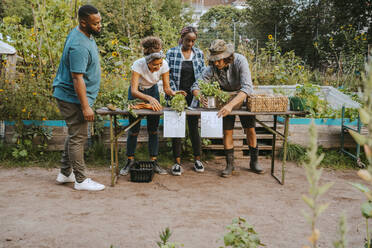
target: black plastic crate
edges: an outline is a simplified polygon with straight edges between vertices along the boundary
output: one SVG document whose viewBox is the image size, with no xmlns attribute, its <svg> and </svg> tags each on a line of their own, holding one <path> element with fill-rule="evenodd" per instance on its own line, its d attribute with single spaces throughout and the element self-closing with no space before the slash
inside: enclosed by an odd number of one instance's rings
<svg viewBox="0 0 372 248">
<path fill-rule="evenodd" d="M 131 166 L 130 171 L 130 178 L 132 182 L 151 182 L 153 178 L 154 174 L 154 162 L 152 161 L 137 161 Z"/>
</svg>

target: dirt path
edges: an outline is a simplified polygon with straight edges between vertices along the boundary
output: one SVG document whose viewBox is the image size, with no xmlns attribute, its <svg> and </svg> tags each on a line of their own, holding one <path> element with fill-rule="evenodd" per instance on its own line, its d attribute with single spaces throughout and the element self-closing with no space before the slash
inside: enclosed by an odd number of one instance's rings
<svg viewBox="0 0 372 248">
<path fill-rule="evenodd" d="M 226 225 L 230 224 L 232 219 L 239 216 L 245 217 L 255 228 L 262 240 L 268 247 L 281 248 L 301 247 L 306 244 L 309 231 L 309 226 L 302 216 L 301 209 L 307 209 L 300 196 L 308 191 L 303 169 L 289 163 L 285 186 L 281 186 L 267 173 L 263 175 L 256 175 L 245 170 L 241 170 L 239 175 L 228 179 L 220 178 L 217 173 L 224 168 L 224 162 L 215 160 L 207 164 L 205 174 L 197 174 L 191 170 L 191 163 L 186 165 L 185 172 L 181 177 L 155 175 L 152 183 L 144 184 L 130 183 L 127 177 L 121 177 L 116 187 L 108 187 L 102 192 L 80 192 L 72 189 L 72 184 L 64 186 L 56 185 L 54 182 L 58 169 L 49 170 L 40 168 L 12 169 L 0 169 L 0 247 L 93 247 L 108 248 L 112 245 L 117 248 L 157 247 L 155 242 L 159 240 L 159 232 L 168 226 L 173 232 L 171 240 L 184 244 L 186 248 L 212 248 L 222 245 Z M 364 222 L 360 213 L 360 205 L 364 200 L 362 195 L 350 186 L 347 182 L 361 182 L 356 175 L 356 171 L 327 171 L 323 175 L 323 181 L 334 181 L 335 185 L 322 199 L 331 203 L 319 223 L 321 234 L 319 247 L 333 247 L 332 243 L 336 238 L 336 228 L 340 214 L 344 211 L 348 218 L 348 233 L 349 247 L 362 248 L 364 233 Z M 109 185 L 110 175 L 108 169 L 89 170 L 89 174 L 98 181 Z M 262 160 L 265 168 L 269 168 L 269 160 Z M 237 164 L 246 166 L 246 161 L 238 159 Z"/>
</svg>

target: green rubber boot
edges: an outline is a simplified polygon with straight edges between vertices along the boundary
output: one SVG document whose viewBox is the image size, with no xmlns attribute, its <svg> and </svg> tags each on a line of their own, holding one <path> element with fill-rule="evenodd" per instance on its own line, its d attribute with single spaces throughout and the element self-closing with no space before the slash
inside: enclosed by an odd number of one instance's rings
<svg viewBox="0 0 372 248">
<path fill-rule="evenodd" d="M 259 151 L 258 146 L 255 148 L 249 146 L 251 160 L 250 161 L 250 170 L 255 173 L 259 174 L 263 174 L 264 173 L 264 169 L 258 164 L 258 157 Z"/>
<path fill-rule="evenodd" d="M 227 162 L 226 168 L 222 171 L 221 176 L 224 177 L 229 177 L 231 176 L 233 171 L 235 170 L 234 165 L 234 150 L 232 149 L 228 149 L 230 150 L 225 150 L 226 156 L 226 164 Z"/>
</svg>

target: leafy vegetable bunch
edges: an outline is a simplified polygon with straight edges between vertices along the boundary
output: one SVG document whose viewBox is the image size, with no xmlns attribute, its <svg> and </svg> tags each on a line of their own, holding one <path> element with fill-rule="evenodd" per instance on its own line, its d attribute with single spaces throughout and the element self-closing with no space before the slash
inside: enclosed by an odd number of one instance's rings
<svg viewBox="0 0 372 248">
<path fill-rule="evenodd" d="M 179 113 L 180 114 L 184 111 L 187 106 L 187 102 L 185 96 L 184 96 L 181 94 L 177 94 L 171 99 L 171 103 L 170 104 L 172 109 Z"/>
<path fill-rule="evenodd" d="M 223 103 L 226 103 L 230 98 L 230 97 L 229 93 L 222 90 L 221 89 L 218 82 L 214 81 L 216 82 L 210 83 L 199 80 L 199 87 L 202 95 L 205 96 L 213 96 Z"/>
<path fill-rule="evenodd" d="M 321 99 L 322 93 L 320 86 L 309 83 L 305 83 L 304 85 L 296 87 L 295 96 L 303 99 L 304 106 L 305 110 L 309 112 L 309 117 L 318 118 L 341 118 L 341 110 L 338 110 L 331 108 L 326 100 Z M 345 112 L 345 118 L 350 118 L 352 121 L 358 117 L 358 113 L 357 109 L 351 109 L 347 108 Z"/>
<path fill-rule="evenodd" d="M 103 107 L 102 106 L 108 107 L 111 110 L 116 110 L 117 108 L 121 110 L 125 110 L 129 112 L 133 117 L 137 117 L 137 115 L 128 107 L 136 104 L 141 101 L 137 99 L 133 100 L 128 100 L 127 97 L 127 91 L 125 90 L 120 89 L 118 90 L 111 91 L 109 92 L 105 92 L 100 95 L 99 96 L 97 100 L 97 106 Z"/>
</svg>

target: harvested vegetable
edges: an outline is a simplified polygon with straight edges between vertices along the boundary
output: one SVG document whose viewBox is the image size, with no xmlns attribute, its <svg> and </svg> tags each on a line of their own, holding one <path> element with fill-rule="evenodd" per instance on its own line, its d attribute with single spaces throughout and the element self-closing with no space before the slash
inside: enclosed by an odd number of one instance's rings
<svg viewBox="0 0 372 248">
<path fill-rule="evenodd" d="M 143 102 L 139 102 L 141 103 L 138 103 L 134 105 L 129 106 L 130 109 L 148 109 L 153 110 L 153 108 L 151 104 Z"/>
</svg>

